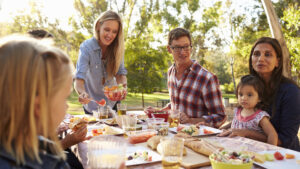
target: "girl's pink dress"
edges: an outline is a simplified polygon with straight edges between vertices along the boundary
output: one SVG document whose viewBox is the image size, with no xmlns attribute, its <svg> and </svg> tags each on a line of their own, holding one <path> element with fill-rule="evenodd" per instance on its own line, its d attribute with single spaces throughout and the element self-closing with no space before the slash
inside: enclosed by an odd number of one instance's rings
<svg viewBox="0 0 300 169">
<path fill-rule="evenodd" d="M 263 133 L 263 131 L 261 127 L 259 125 L 260 120 L 264 117 L 266 116 L 266 117 L 270 118 L 269 114 L 266 112 L 262 110 L 257 110 L 253 115 L 246 117 L 242 117 L 241 114 L 242 108 L 236 108 L 234 111 L 234 117 L 231 126 L 232 129 L 248 129 L 257 131 Z"/>
</svg>

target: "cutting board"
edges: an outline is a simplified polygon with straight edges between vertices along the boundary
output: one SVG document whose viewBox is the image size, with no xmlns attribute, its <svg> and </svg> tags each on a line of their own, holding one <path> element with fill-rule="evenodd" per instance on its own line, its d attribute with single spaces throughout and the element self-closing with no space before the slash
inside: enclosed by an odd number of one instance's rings
<svg viewBox="0 0 300 169">
<path fill-rule="evenodd" d="M 185 147 L 187 150 L 187 155 L 182 157 L 184 158 L 182 160 L 181 166 L 188 169 L 193 168 L 205 166 L 211 165 L 210 161 L 208 157 L 195 152 L 189 148 Z"/>
</svg>

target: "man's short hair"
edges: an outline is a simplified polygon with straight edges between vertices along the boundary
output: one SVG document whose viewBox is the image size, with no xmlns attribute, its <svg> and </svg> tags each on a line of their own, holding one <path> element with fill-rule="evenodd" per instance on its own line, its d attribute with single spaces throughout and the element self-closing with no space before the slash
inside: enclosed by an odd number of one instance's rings
<svg viewBox="0 0 300 169">
<path fill-rule="evenodd" d="M 53 35 L 50 33 L 42 29 L 34 29 L 36 30 L 32 30 L 28 31 L 29 34 L 35 38 L 41 38 L 39 39 L 46 38 L 53 38 Z"/>
<path fill-rule="evenodd" d="M 183 28 L 176 28 L 174 29 L 169 32 L 168 39 L 168 45 L 171 45 L 172 41 L 175 40 L 179 39 L 180 38 L 185 36 L 189 38 L 190 43 L 192 43 L 191 40 L 190 32 L 187 30 Z"/>
</svg>

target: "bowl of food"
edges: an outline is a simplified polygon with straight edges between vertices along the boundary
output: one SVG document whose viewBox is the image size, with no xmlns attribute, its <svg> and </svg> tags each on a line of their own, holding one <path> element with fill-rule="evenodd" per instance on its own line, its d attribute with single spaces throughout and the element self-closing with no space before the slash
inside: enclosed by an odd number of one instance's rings
<svg viewBox="0 0 300 169">
<path fill-rule="evenodd" d="M 166 123 L 168 121 L 169 113 L 167 111 L 163 111 L 158 109 L 145 109 L 144 111 L 147 115 L 149 118 L 154 118 L 152 117 L 157 118 L 163 118 Z"/>
<path fill-rule="evenodd" d="M 127 92 L 127 88 L 122 85 L 124 84 L 118 84 L 120 85 L 110 86 L 105 86 L 103 90 L 104 90 L 104 94 L 109 100 L 114 101 L 118 101 L 124 99 L 125 96 Z"/>
<path fill-rule="evenodd" d="M 252 157 L 246 154 L 240 153 L 241 152 L 229 151 L 224 150 L 219 152 L 211 154 L 209 157 L 211 164 L 213 169 L 252 169 L 253 163 Z"/>
</svg>

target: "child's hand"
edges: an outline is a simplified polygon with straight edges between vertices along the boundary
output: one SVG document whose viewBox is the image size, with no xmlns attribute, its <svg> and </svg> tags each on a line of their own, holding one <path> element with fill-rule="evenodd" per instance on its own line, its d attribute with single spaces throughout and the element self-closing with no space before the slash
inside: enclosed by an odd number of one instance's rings
<svg viewBox="0 0 300 169">
<path fill-rule="evenodd" d="M 243 129 L 232 129 L 232 131 L 230 135 L 228 136 L 231 137 L 239 136 L 242 137 L 246 137 L 247 135 L 247 130 Z"/>
<path fill-rule="evenodd" d="M 226 130 L 222 130 L 222 133 L 221 133 L 216 136 L 222 137 L 229 136 L 232 132 L 232 130 L 230 129 Z"/>
</svg>

